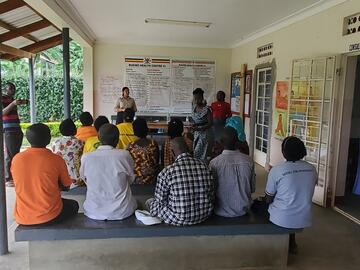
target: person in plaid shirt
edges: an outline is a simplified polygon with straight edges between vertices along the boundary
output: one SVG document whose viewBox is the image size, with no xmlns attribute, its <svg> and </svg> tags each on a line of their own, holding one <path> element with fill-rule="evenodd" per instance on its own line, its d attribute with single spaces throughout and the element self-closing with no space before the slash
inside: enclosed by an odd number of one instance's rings
<svg viewBox="0 0 360 270">
<path fill-rule="evenodd" d="M 176 158 L 174 163 L 161 171 L 158 177 L 155 192 L 155 197 L 149 203 L 150 212 L 152 216 L 156 216 L 168 224 L 179 226 L 197 224 L 207 219 L 212 214 L 214 206 L 214 180 L 210 170 L 206 164 L 200 160 L 192 157 L 188 152 L 187 145 L 182 137 L 178 137 L 171 140 L 171 146 L 173 153 Z"/>
</svg>

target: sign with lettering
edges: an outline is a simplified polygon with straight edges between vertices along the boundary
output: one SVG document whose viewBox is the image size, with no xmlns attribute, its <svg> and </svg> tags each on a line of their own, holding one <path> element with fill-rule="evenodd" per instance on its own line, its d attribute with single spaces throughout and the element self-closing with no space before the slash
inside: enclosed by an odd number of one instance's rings
<svg viewBox="0 0 360 270">
<path fill-rule="evenodd" d="M 354 44 L 350 44 L 349 47 L 349 52 L 357 51 L 360 50 L 360 43 L 356 43 Z"/>
</svg>

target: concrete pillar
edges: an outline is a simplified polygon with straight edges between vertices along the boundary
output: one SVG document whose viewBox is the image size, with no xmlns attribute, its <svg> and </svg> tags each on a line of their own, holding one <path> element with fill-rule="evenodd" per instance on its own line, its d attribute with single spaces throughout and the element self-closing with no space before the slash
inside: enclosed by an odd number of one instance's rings
<svg viewBox="0 0 360 270">
<path fill-rule="evenodd" d="M 95 111 L 94 104 L 94 80 L 93 59 L 93 55 L 94 49 L 91 47 L 83 47 L 83 63 L 84 67 L 83 74 L 83 111 L 89 111 L 93 116 Z"/>
</svg>

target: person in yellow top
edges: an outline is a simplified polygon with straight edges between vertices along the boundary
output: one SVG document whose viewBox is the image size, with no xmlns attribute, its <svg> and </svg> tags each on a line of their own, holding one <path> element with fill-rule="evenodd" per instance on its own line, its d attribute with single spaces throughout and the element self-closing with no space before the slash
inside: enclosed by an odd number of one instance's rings
<svg viewBox="0 0 360 270">
<path fill-rule="evenodd" d="M 84 148 L 83 150 L 83 154 L 95 151 L 101 144 L 99 140 L 98 135 L 88 138 L 85 142 Z M 109 121 L 107 117 L 105 116 L 100 116 L 96 118 L 94 122 L 94 126 L 97 132 L 99 131 L 102 125 L 109 123 Z M 116 148 L 119 149 L 121 149 L 121 143 L 119 142 Z"/>
<path fill-rule="evenodd" d="M 124 112 L 124 118 L 125 122 L 118 124 L 117 127 L 119 131 L 120 134 L 119 139 L 120 144 L 121 142 L 121 147 L 122 149 L 126 149 L 127 145 L 132 142 L 136 141 L 138 139 L 134 134 L 133 126 L 132 123 L 134 119 L 135 113 L 131 108 L 127 108 Z"/>
<path fill-rule="evenodd" d="M 93 118 L 91 114 L 88 112 L 84 112 L 80 115 L 79 119 L 82 125 L 82 126 L 77 129 L 76 138 L 84 142 L 89 138 L 95 136 L 97 136 L 97 132 L 94 126 L 92 126 L 93 122 Z"/>
</svg>

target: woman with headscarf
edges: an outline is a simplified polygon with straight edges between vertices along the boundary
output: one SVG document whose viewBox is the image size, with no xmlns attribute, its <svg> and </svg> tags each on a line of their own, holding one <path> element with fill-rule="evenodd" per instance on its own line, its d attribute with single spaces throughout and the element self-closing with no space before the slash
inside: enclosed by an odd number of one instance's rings
<svg viewBox="0 0 360 270">
<path fill-rule="evenodd" d="M 209 162 L 212 153 L 213 139 L 213 133 L 211 128 L 213 123 L 213 119 L 211 109 L 206 105 L 206 101 L 204 99 L 204 91 L 200 88 L 196 88 L 193 92 L 193 102 L 192 117 L 194 124 L 193 123 L 194 138 L 193 147 L 194 153 L 194 157 L 202 160 L 207 163 Z"/>
<path fill-rule="evenodd" d="M 236 149 L 237 149 L 242 153 L 248 155 L 249 155 L 249 148 L 248 144 L 246 140 L 246 135 L 244 131 L 244 128 L 242 120 L 239 116 L 233 116 L 229 118 L 226 121 L 225 127 L 229 127 L 234 128 L 237 134 L 238 140 L 236 144 Z M 213 158 L 221 154 L 224 149 L 223 145 L 220 143 L 215 143 L 212 158 Z M 221 130 L 219 133 L 221 134 Z"/>
<path fill-rule="evenodd" d="M 249 155 L 249 148 L 248 144 L 246 140 L 246 135 L 244 131 L 244 128 L 242 119 L 238 116 L 232 116 L 226 120 L 226 122 L 225 126 L 234 128 L 236 131 L 238 136 L 238 140 L 237 147 L 240 151 L 241 152 L 247 155 Z"/>
</svg>

